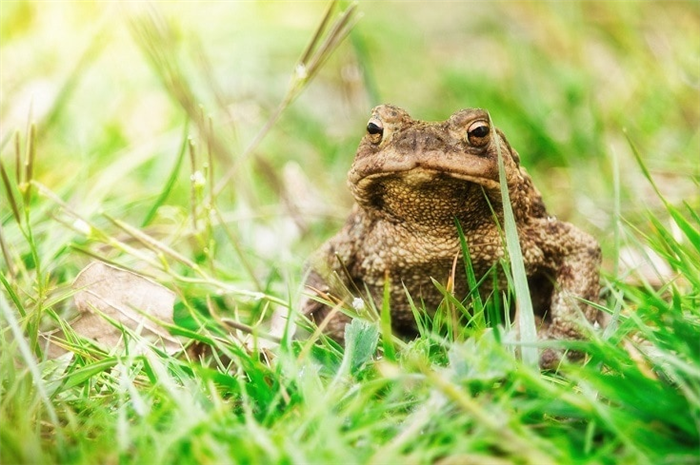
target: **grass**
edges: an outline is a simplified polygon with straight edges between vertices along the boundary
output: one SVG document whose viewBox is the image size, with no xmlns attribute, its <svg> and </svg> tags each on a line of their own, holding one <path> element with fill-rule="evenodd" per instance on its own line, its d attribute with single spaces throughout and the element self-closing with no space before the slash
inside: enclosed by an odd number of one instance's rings
<svg viewBox="0 0 700 465">
<path fill-rule="evenodd" d="M 0 195 L 0 463 L 582 463 L 696 463 L 700 462 L 700 144 L 698 95 L 700 43 L 700 12 L 696 2 L 544 3 L 358 3 L 346 18 L 318 3 L 157 4 L 152 7 L 66 3 L 3 2 L 0 6 L 0 160 L 2 164 Z M 352 202 L 342 184 L 371 106 L 384 101 L 399 104 L 421 119 L 444 119 L 456 109 L 472 105 L 486 107 L 519 152 L 552 212 L 599 237 L 604 253 L 602 310 L 611 315 L 608 327 L 571 346 L 588 354 L 588 361 L 543 373 L 517 358 L 496 313 L 512 296 L 508 292 L 488 300 L 448 301 L 432 322 L 416 308 L 423 336 L 410 342 L 388 336 L 386 313 L 375 323 L 354 320 L 345 350 L 322 338 L 264 343 L 274 310 L 298 310 L 305 257 L 340 226 Z M 124 327 L 125 339 L 144 342 L 142 352 L 96 345 L 74 333 L 69 324 L 76 312 L 71 284 L 81 269 L 96 257 L 153 278 L 177 294 L 171 333 L 181 336 L 187 350 L 171 355 Z M 62 327 L 65 355 L 51 356 L 43 336 Z M 468 326 L 452 324 L 465 313 Z M 631 256 L 644 266 L 629 266 Z"/>
</svg>

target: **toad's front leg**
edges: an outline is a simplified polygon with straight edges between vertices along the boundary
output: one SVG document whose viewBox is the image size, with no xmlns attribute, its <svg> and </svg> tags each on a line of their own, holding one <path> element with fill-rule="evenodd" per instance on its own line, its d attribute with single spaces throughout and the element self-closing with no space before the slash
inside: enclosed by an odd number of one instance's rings
<svg viewBox="0 0 700 465">
<path fill-rule="evenodd" d="M 597 303 L 600 286 L 599 279 L 599 269 L 601 261 L 601 252 L 599 244 L 593 237 L 568 223 L 548 219 L 540 230 L 542 241 L 540 247 L 549 258 L 548 262 L 553 281 L 549 312 L 544 319 L 544 323 L 539 332 L 539 339 L 544 340 L 572 340 L 583 339 L 585 324 L 596 322 L 599 317 L 599 311 L 587 302 Z M 545 368 L 553 368 L 558 362 L 560 357 L 556 350 L 548 348 L 543 351 L 539 364 Z M 569 358 L 575 358 L 581 354 L 571 353 Z"/>
</svg>

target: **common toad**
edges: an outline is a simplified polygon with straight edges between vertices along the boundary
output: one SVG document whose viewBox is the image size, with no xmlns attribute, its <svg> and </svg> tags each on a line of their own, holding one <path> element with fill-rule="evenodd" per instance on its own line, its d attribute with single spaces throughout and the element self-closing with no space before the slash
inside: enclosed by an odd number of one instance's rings
<svg viewBox="0 0 700 465">
<path fill-rule="evenodd" d="M 594 237 L 548 214 L 540 194 L 501 131 L 492 126 L 488 112 L 481 109 L 461 109 L 444 122 L 426 122 L 412 119 L 405 110 L 392 105 L 382 105 L 374 108 L 348 177 L 348 184 L 356 202 L 342 230 L 324 244 L 309 260 L 307 287 L 324 296 L 332 296 L 349 304 L 355 298 L 369 295 L 380 309 L 385 283 L 389 279 L 391 316 L 394 333 L 411 337 L 418 333 L 406 292 L 421 309 L 420 301 L 428 312 L 434 312 L 445 298 L 430 278 L 445 286 L 452 281 L 455 298 L 462 300 L 470 293 L 463 265 L 454 266 L 456 256 L 461 260 L 461 249 L 455 218 L 462 226 L 477 279 L 493 268 L 500 269 L 499 261 L 507 255 L 502 235 L 503 215 L 498 166 L 498 146 L 503 157 L 507 182 L 535 312 L 538 317 L 540 339 L 581 339 L 583 318 L 594 323 L 599 312 L 583 301 L 597 301 L 599 289 L 600 248 Z M 318 324 L 329 315 L 331 308 L 308 295 L 302 303 L 302 312 Z M 348 316 L 335 311 L 324 331 L 341 342 Z M 539 364 L 548 368 L 557 363 L 558 355 L 554 350 L 544 350 Z M 505 276 L 501 270 L 499 281 L 505 286 Z"/>
</svg>

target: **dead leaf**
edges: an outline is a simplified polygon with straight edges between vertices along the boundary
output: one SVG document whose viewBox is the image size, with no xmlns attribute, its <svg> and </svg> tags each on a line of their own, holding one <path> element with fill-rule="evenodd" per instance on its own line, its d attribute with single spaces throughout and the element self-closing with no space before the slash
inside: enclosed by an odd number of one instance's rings
<svg viewBox="0 0 700 465">
<path fill-rule="evenodd" d="M 123 346 L 123 335 L 120 329 L 109 322 L 107 318 L 112 319 L 151 342 L 162 341 L 162 347 L 171 353 L 181 348 L 180 343 L 167 330 L 150 319 L 146 315 L 169 324 L 173 324 L 173 306 L 176 294 L 166 288 L 138 274 L 97 261 L 91 263 L 80 272 L 72 286 L 76 291 L 74 301 L 80 313 L 79 317 L 70 324 L 73 330 L 82 337 L 88 338 L 109 349 L 118 345 Z"/>
</svg>

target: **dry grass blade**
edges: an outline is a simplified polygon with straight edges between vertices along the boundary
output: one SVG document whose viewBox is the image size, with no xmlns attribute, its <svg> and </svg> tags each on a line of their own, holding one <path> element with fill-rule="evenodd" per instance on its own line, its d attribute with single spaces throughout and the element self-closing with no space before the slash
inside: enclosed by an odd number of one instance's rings
<svg viewBox="0 0 700 465">
<path fill-rule="evenodd" d="M 50 199 L 60 207 L 63 212 L 75 220 L 72 224 L 63 223 L 71 229 L 81 234 L 88 236 L 93 239 L 101 241 L 107 244 L 111 247 L 121 250 L 156 268 L 161 268 L 160 264 L 137 249 L 132 247 L 127 244 L 116 239 L 98 227 L 98 226 L 79 214 L 74 210 L 52 191 L 47 187 L 36 181 L 32 181 L 32 186 L 37 189 L 40 194 Z M 98 256 L 89 253 L 87 254 L 106 262 L 103 257 Z M 72 248 L 85 253 L 82 249 L 73 245 Z"/>
<path fill-rule="evenodd" d="M 300 228 L 305 230 L 305 223 L 296 209 L 295 202 L 291 200 L 278 173 L 270 167 L 269 163 L 254 153 L 256 148 L 278 120 L 282 113 L 296 98 L 316 75 L 323 64 L 350 32 L 356 21 L 356 5 L 352 4 L 332 23 L 332 17 L 338 2 L 334 0 L 329 3 L 325 14 L 314 35 L 294 67 L 286 94 L 278 106 L 241 155 L 235 158 L 224 141 L 214 130 L 210 119 L 206 118 L 197 103 L 197 98 L 185 74 L 178 55 L 176 35 L 167 20 L 152 9 L 146 14 L 132 19 L 131 26 L 133 35 L 161 79 L 165 88 L 180 105 L 195 124 L 205 140 L 209 156 L 215 155 L 222 164 L 229 167 L 218 183 L 209 190 L 211 205 L 218 194 L 229 185 L 230 181 L 244 161 L 253 155 L 256 169 L 263 174 L 266 181 L 283 201 L 284 206 Z M 218 92 L 213 79 L 207 79 L 219 102 L 222 92 Z M 194 210 L 192 220 L 196 230 L 196 216 Z M 200 59 L 205 56 L 200 50 Z"/>
<path fill-rule="evenodd" d="M 2 252 L 3 257 L 7 266 L 7 272 L 10 277 L 15 278 L 16 276 L 16 269 L 10 254 L 9 248 L 5 239 L 2 226 L 0 223 L 0 249 Z"/>
<path fill-rule="evenodd" d="M 305 78 L 307 75 L 309 80 L 312 79 L 324 63 L 338 46 L 347 36 L 350 32 L 359 18 L 355 17 L 356 4 L 352 4 L 343 13 L 336 22 L 323 43 L 319 48 L 317 53 L 311 56 L 309 60 L 298 63 L 305 67 Z M 301 70 L 298 66 L 297 71 Z"/>
<path fill-rule="evenodd" d="M 138 229 L 131 226 L 121 221 L 106 214 L 102 215 L 115 225 L 153 251 L 164 254 L 182 263 L 201 275 L 203 274 L 199 266 L 194 262 L 161 242 L 142 232 Z"/>
<path fill-rule="evenodd" d="M 179 275 L 173 272 L 163 261 L 159 262 L 153 259 L 138 249 L 118 240 L 106 233 L 97 226 L 81 216 L 49 189 L 36 181 L 32 181 L 33 186 L 43 195 L 51 199 L 69 215 L 82 225 L 78 229 L 87 229 L 90 236 L 126 253 L 155 268 L 163 270 L 181 283 L 204 284 L 212 286 L 222 292 L 257 300 L 262 299 L 287 308 L 289 302 L 259 291 L 250 291 L 239 289 L 225 282 L 208 275 L 201 267 L 186 257 L 160 242 L 137 229 L 121 221 L 104 214 L 105 218 L 151 250 L 155 252 L 172 258 L 192 268 L 202 278 L 192 278 Z M 73 244 L 72 249 L 106 262 L 105 259 Z"/>
<path fill-rule="evenodd" d="M 15 131 L 14 137 L 15 169 L 15 180 L 18 185 L 21 181 L 21 140 L 19 131 Z"/>
<path fill-rule="evenodd" d="M 176 47 L 178 43 L 176 35 L 168 21 L 154 10 L 150 9 L 146 15 L 132 18 L 130 22 L 132 34 L 160 78 L 166 90 L 180 105 L 190 119 L 195 122 L 199 132 L 207 142 L 207 146 L 211 148 L 211 152 L 217 156 L 219 161 L 227 165 L 232 161 L 233 155 L 226 144 L 217 133 L 213 131 L 202 111 L 198 104 L 198 100 L 180 62 Z"/>
<path fill-rule="evenodd" d="M 299 60 L 300 63 L 307 63 L 320 39 L 322 35 L 326 28 L 336 4 L 337 4 L 337 0 L 333 0 L 328 3 L 326 11 L 322 20 L 319 24 L 311 39 L 307 45 Z"/>
<path fill-rule="evenodd" d="M 24 166 L 25 170 L 23 182 L 20 184 L 20 188 L 23 192 L 23 198 L 26 209 L 28 206 L 31 195 L 31 183 L 33 176 L 33 171 L 36 152 L 36 124 L 32 123 L 29 128 L 29 136 L 27 140 L 27 146 Z"/>
<path fill-rule="evenodd" d="M 253 327 L 239 322 L 230 318 L 220 318 L 220 322 L 226 326 L 260 338 L 265 339 L 274 343 L 279 344 L 281 343 L 281 338 L 261 331 Z"/>
<path fill-rule="evenodd" d="M 15 183 L 11 182 L 10 177 L 4 163 L 0 160 L 0 176 L 14 220 L 22 233 L 29 243 L 33 243 L 34 239 L 29 221 L 29 213 L 28 208 L 31 195 L 31 189 L 36 153 L 36 125 L 32 122 L 29 126 L 29 133 L 24 162 L 21 161 L 22 157 L 19 131 L 15 131 L 14 138 L 15 168 Z M 7 265 L 7 273 L 15 278 L 17 272 L 17 267 L 12 257 L 2 229 L 0 229 L 0 249 Z M 39 270 L 39 261 L 34 247 L 31 252 Z M 18 190 L 16 197 L 14 189 Z M 18 198 L 22 199 L 20 204 Z"/>
<path fill-rule="evenodd" d="M 182 276 L 177 274 L 164 263 L 158 266 L 180 282 L 207 284 L 212 286 L 223 292 L 254 299 L 263 299 L 271 303 L 287 307 L 289 302 L 261 292 L 250 291 L 239 289 L 211 276 L 196 263 L 168 246 L 135 228 L 117 219 L 113 218 L 106 214 L 102 214 L 112 223 L 151 250 L 162 255 L 171 257 L 192 269 L 195 273 L 201 277 L 200 279 Z M 121 242 L 111 239 L 109 243 L 122 249 L 128 253 L 141 259 L 153 265 L 153 260 L 146 259 L 144 255 L 137 250 Z"/>
<path fill-rule="evenodd" d="M 256 338 L 258 337 L 277 344 L 281 344 L 281 338 L 267 332 L 262 331 L 255 327 L 242 323 L 234 319 L 226 317 L 222 317 L 212 303 L 211 297 L 207 296 L 206 303 L 207 301 L 207 308 L 213 319 L 221 325 L 233 330 L 237 330 L 250 335 Z"/>
<path fill-rule="evenodd" d="M 154 67 L 166 88 L 188 113 L 193 118 L 199 115 L 196 105 L 196 98 L 182 70 L 174 47 L 177 42 L 176 35 L 168 22 L 155 9 L 150 9 L 144 16 L 133 18 L 130 23 L 133 35 L 144 53 Z"/>
<path fill-rule="evenodd" d="M 324 17 L 317 28 L 312 38 L 296 64 L 285 96 L 265 124 L 248 145 L 243 153 L 236 162 L 224 175 L 214 189 L 214 195 L 221 191 L 235 174 L 243 161 L 253 154 L 256 148 L 271 129 L 284 111 L 298 96 L 317 74 L 321 66 L 333 53 L 355 25 L 358 18 L 356 14 L 356 4 L 350 5 L 339 17 L 323 40 L 326 28 L 338 0 L 331 1 Z"/>
<path fill-rule="evenodd" d="M 17 224 L 21 224 L 21 217 L 19 212 L 19 208 L 15 199 L 9 177 L 4 164 L 0 158 L 0 177 L 2 178 L 3 186 L 6 192 L 9 203 L 12 210 L 13 215 Z"/>
</svg>

